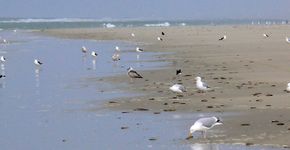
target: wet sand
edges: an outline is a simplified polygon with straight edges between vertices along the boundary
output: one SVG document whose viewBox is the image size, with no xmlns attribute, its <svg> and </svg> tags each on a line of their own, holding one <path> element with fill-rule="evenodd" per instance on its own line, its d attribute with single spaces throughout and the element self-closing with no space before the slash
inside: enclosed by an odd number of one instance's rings
<svg viewBox="0 0 290 150">
<path fill-rule="evenodd" d="M 209 133 L 209 139 L 195 138 L 184 142 L 193 143 L 198 142 L 205 143 L 209 142 L 218 143 L 243 143 L 247 145 L 258 144 L 262 144 L 277 145 L 285 147 L 290 146 L 290 108 L 290 93 L 285 92 L 286 85 L 290 80 L 290 44 L 285 42 L 285 36 L 290 35 L 290 26 L 245 26 L 213 26 L 150 28 L 95 29 L 75 29 L 45 30 L 41 32 L 47 35 L 56 36 L 66 38 L 105 40 L 122 40 L 135 42 L 140 47 L 144 48 L 144 52 L 166 52 L 166 55 L 155 55 L 161 61 L 171 62 L 169 66 L 160 70 L 144 71 L 140 72 L 145 78 L 136 80 L 132 84 L 125 73 L 123 76 L 111 77 L 106 78 L 105 81 L 116 83 L 124 83 L 129 84 L 129 91 L 146 95 L 144 96 L 111 100 L 104 104 L 104 107 L 117 111 L 133 113 L 136 111 L 143 111 L 152 112 L 152 115 L 157 115 L 161 113 L 182 112 L 190 113 L 215 112 L 222 114 L 231 113 L 236 114 L 222 117 L 225 125 L 213 128 L 213 133 Z M 214 89 L 205 93 L 198 92 L 196 88 L 194 78 L 199 75 Z M 187 88 L 188 92 L 181 94 L 177 94 L 169 91 L 169 87 L 175 83 L 181 83 Z M 181 68 L 183 72 L 180 76 L 175 76 L 175 69 Z M 218 40 L 222 35 L 227 35 L 227 39 L 223 41 Z M 263 38 L 262 33 L 270 34 L 270 38 Z M 157 41 L 157 36 L 163 37 L 163 41 Z M 132 31 L 136 36 L 131 38 Z M 161 31 L 165 32 L 164 36 L 161 35 Z"/>
</svg>

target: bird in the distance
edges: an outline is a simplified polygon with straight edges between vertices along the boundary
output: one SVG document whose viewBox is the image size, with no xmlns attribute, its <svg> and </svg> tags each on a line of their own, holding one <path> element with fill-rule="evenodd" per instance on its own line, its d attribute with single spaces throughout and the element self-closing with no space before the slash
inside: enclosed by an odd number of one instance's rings
<svg viewBox="0 0 290 150">
<path fill-rule="evenodd" d="M 222 41 L 220 40 L 224 40 L 228 37 L 225 35 L 218 40 Z"/>
</svg>

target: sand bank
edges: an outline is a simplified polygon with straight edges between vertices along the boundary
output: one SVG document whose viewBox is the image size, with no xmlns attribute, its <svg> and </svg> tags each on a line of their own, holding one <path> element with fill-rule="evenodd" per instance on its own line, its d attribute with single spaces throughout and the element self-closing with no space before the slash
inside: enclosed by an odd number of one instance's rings
<svg viewBox="0 0 290 150">
<path fill-rule="evenodd" d="M 257 144 L 290 145 L 290 93 L 285 92 L 286 85 L 290 80 L 290 45 L 284 41 L 286 35 L 290 36 L 290 26 L 199 26 L 195 27 L 137 28 L 107 29 L 75 29 L 45 30 L 41 32 L 47 35 L 56 36 L 66 38 L 74 38 L 104 40 L 124 40 L 134 42 L 148 52 L 174 52 L 164 55 L 155 56 L 161 61 L 166 61 L 171 63 L 168 67 L 161 70 L 147 71 L 140 72 L 145 78 L 131 83 L 126 74 L 123 76 L 106 78 L 105 81 L 117 83 L 129 83 L 131 91 L 143 93 L 147 96 L 113 100 L 115 103 L 109 102 L 103 105 L 104 107 L 123 112 L 123 111 L 132 112 L 140 110 L 146 110 L 150 111 L 155 115 L 165 112 L 218 112 L 223 113 L 232 112 L 236 112 L 240 115 L 228 116 L 223 118 L 225 124 L 217 128 L 222 131 L 210 136 L 210 142 L 240 143 Z M 201 76 L 214 90 L 204 93 L 200 93 L 196 90 L 194 79 L 197 76 Z M 181 95 L 169 91 L 169 87 L 175 83 L 182 83 L 189 91 Z M 183 70 L 182 75 L 178 77 L 174 74 L 177 67 Z M 207 140 L 201 139 L 195 139 L 187 142 L 208 142 Z M 217 39 L 223 35 L 227 35 L 227 39 L 221 42 Z M 270 38 L 263 38 L 263 33 L 269 34 Z M 157 36 L 161 36 L 164 41 L 157 41 Z M 137 36 L 131 37 L 132 31 Z M 161 35 L 161 31 L 165 32 L 164 36 Z"/>
</svg>

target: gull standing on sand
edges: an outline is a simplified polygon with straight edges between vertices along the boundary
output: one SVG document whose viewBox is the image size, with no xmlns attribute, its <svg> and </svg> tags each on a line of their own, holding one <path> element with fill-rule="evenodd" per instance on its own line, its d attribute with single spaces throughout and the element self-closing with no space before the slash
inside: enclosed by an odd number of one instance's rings
<svg viewBox="0 0 290 150">
<path fill-rule="evenodd" d="M 35 58 L 34 63 L 36 66 L 41 66 L 43 63 L 36 59 Z"/>
<path fill-rule="evenodd" d="M 158 42 L 159 41 L 163 41 L 164 40 L 160 37 L 157 37 Z"/>
<path fill-rule="evenodd" d="M 264 33 L 263 35 L 266 39 L 267 37 L 268 39 L 269 35 Z"/>
<path fill-rule="evenodd" d="M 116 51 L 120 52 L 121 51 L 119 47 L 117 45 L 115 48 Z"/>
<path fill-rule="evenodd" d="M 8 44 L 8 41 L 6 39 L 2 39 L 2 43 L 4 44 Z"/>
<path fill-rule="evenodd" d="M 220 119 L 220 118 L 214 116 L 212 117 L 207 117 L 198 119 L 190 128 L 189 136 L 186 138 L 189 139 L 193 137 L 194 136 L 192 134 L 196 131 L 201 131 L 205 139 L 206 137 L 206 131 L 217 125 L 221 125 L 223 124 L 221 120 Z"/>
<path fill-rule="evenodd" d="M 144 50 L 138 47 L 136 47 L 136 52 L 143 52 Z"/>
<path fill-rule="evenodd" d="M 0 60 L 3 64 L 6 60 L 7 59 L 3 56 L 2 57 L 1 55 Z"/>
<path fill-rule="evenodd" d="M 130 36 L 135 37 L 135 34 L 133 33 L 130 34 L 132 35 Z"/>
<path fill-rule="evenodd" d="M 115 61 L 119 61 L 120 59 L 120 54 L 116 53 L 115 52 L 112 56 L 112 60 Z"/>
<path fill-rule="evenodd" d="M 221 40 L 225 40 L 227 38 L 225 34 L 224 36 L 219 39 L 221 42 Z"/>
<path fill-rule="evenodd" d="M 288 83 L 287 86 L 286 91 L 289 92 L 290 92 L 290 83 Z"/>
<path fill-rule="evenodd" d="M 211 89 L 210 88 L 206 83 L 201 81 L 201 77 L 198 76 L 195 78 L 196 82 L 196 86 L 199 90 L 204 91 Z"/>
<path fill-rule="evenodd" d="M 93 57 L 97 57 L 98 54 L 94 51 L 92 51 L 91 54 Z"/>
<path fill-rule="evenodd" d="M 135 71 L 132 67 L 129 67 L 127 70 L 129 71 L 127 72 L 128 76 L 131 78 L 131 82 L 133 78 L 143 78 L 140 74 Z"/>
<path fill-rule="evenodd" d="M 81 50 L 83 53 L 87 53 L 88 50 L 87 49 L 85 46 L 82 46 Z"/>
<path fill-rule="evenodd" d="M 186 92 L 186 89 L 183 85 L 179 84 L 175 84 L 169 88 L 170 90 L 174 92 L 181 93 Z"/>
<path fill-rule="evenodd" d="M 287 43 L 290 43 L 290 40 L 287 36 L 285 39 Z"/>
</svg>

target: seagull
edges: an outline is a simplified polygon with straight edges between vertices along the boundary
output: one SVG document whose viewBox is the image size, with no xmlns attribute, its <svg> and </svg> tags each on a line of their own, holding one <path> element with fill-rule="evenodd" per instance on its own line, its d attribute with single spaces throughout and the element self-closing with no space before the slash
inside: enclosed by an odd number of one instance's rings
<svg viewBox="0 0 290 150">
<path fill-rule="evenodd" d="M 40 66 L 43 64 L 43 63 L 36 59 L 35 58 L 34 63 L 35 65 Z"/>
<path fill-rule="evenodd" d="M 184 86 L 180 84 L 175 84 L 169 88 L 170 90 L 174 92 L 181 93 L 186 92 L 186 90 Z"/>
<path fill-rule="evenodd" d="M 7 59 L 3 56 L 1 56 L 0 60 L 1 62 L 5 62 L 6 60 Z"/>
<path fill-rule="evenodd" d="M 267 37 L 268 39 L 269 35 L 264 33 L 263 35 L 266 39 Z"/>
<path fill-rule="evenodd" d="M 86 53 L 87 52 L 87 48 L 84 46 L 83 45 L 81 49 L 83 53 Z"/>
<path fill-rule="evenodd" d="M 290 40 L 287 36 L 285 39 L 287 43 L 290 43 Z"/>
<path fill-rule="evenodd" d="M 0 75 L 0 79 L 1 78 L 7 77 L 4 75 Z"/>
<path fill-rule="evenodd" d="M 136 47 L 136 51 L 139 52 L 143 52 L 144 50 L 138 47 Z"/>
<path fill-rule="evenodd" d="M 116 51 L 120 51 L 120 49 L 117 45 L 115 48 Z"/>
<path fill-rule="evenodd" d="M 94 51 L 92 51 L 91 54 L 93 57 L 97 57 L 98 54 Z"/>
<path fill-rule="evenodd" d="M 196 86 L 199 90 L 203 91 L 211 89 L 210 88 L 207 84 L 201 81 L 201 77 L 198 76 L 195 78 L 196 82 Z"/>
<path fill-rule="evenodd" d="M 7 44 L 9 42 L 5 39 L 2 40 L 4 44 Z"/>
<path fill-rule="evenodd" d="M 226 39 L 226 35 L 225 35 L 218 40 L 222 41 L 220 40 L 225 40 Z"/>
<path fill-rule="evenodd" d="M 164 40 L 160 37 L 157 37 L 157 40 L 162 41 Z"/>
<path fill-rule="evenodd" d="M 290 83 L 288 83 L 287 86 L 286 91 L 289 92 L 290 92 Z"/>
<path fill-rule="evenodd" d="M 176 75 L 178 75 L 182 74 L 182 73 L 181 69 L 177 69 L 176 71 Z"/>
<path fill-rule="evenodd" d="M 135 34 L 133 33 L 130 34 L 132 35 L 130 36 L 135 37 Z"/>
<path fill-rule="evenodd" d="M 165 35 L 165 33 L 163 32 L 160 33 L 163 35 Z"/>
<path fill-rule="evenodd" d="M 214 116 L 212 117 L 206 117 L 198 119 L 190 128 L 189 136 L 185 139 L 189 139 L 193 137 L 192 133 L 193 134 L 196 131 L 201 131 L 203 134 L 204 138 L 206 138 L 206 131 L 217 125 L 221 125 L 223 124 L 221 120 L 220 119 L 220 118 Z"/>
<path fill-rule="evenodd" d="M 131 78 L 131 82 L 133 78 L 143 78 L 140 74 L 135 71 L 132 67 L 129 67 L 127 70 L 129 71 L 127 72 L 128 76 Z"/>
<path fill-rule="evenodd" d="M 120 59 L 120 54 L 116 53 L 114 53 L 112 57 L 112 60 L 115 61 L 119 61 Z"/>
</svg>

